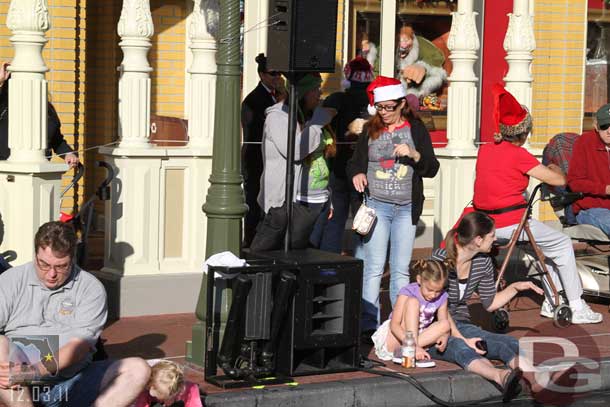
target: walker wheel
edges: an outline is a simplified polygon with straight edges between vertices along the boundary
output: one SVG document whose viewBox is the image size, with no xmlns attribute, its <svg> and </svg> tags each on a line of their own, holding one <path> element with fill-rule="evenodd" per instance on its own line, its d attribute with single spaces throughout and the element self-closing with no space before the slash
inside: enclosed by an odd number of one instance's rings
<svg viewBox="0 0 610 407">
<path fill-rule="evenodd" d="M 504 333 L 508 330 L 509 324 L 509 319 L 510 319 L 508 311 L 502 308 L 497 310 L 493 314 L 493 325 L 496 332 L 500 333 Z"/>
<path fill-rule="evenodd" d="M 560 328 L 565 328 L 571 325 L 572 315 L 572 311 L 567 304 L 561 304 L 555 309 L 554 314 L 554 325 Z"/>
</svg>

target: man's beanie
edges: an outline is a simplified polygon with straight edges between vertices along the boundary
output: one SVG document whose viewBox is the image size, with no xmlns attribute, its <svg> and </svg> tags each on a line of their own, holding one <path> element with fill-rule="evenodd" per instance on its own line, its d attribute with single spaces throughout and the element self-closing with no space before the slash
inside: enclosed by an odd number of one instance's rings
<svg viewBox="0 0 610 407">
<path fill-rule="evenodd" d="M 344 70 L 345 78 L 349 81 L 364 83 L 369 83 L 373 81 L 374 75 L 373 68 L 367 60 L 361 56 L 357 56 L 345 65 Z"/>
<path fill-rule="evenodd" d="M 601 126 L 610 124 L 610 103 L 605 105 L 598 109 L 596 113 L 596 118 L 598 126 Z"/>
<path fill-rule="evenodd" d="M 532 118 L 526 106 L 520 104 L 504 87 L 499 84 L 494 84 L 492 91 L 494 98 L 494 116 L 495 132 L 494 139 L 500 142 L 502 136 L 514 136 L 531 132 L 532 126 Z"/>
</svg>

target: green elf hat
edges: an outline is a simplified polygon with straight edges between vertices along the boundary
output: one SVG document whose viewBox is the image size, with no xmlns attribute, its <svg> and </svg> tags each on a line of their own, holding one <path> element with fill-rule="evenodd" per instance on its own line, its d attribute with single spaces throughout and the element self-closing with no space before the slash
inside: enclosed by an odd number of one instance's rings
<svg viewBox="0 0 610 407">
<path fill-rule="evenodd" d="M 301 99 L 308 91 L 319 88 L 322 83 L 322 79 L 319 73 L 307 73 L 299 79 L 296 82 L 297 99 Z"/>
</svg>

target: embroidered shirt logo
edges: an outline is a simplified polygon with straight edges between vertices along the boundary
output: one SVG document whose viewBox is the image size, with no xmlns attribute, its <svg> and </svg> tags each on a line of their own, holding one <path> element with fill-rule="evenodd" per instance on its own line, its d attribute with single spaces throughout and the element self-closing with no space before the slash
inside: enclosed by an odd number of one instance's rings
<svg viewBox="0 0 610 407">
<path fill-rule="evenodd" d="M 70 299 L 65 299 L 61 302 L 59 312 L 60 315 L 70 315 L 73 313 L 74 309 L 74 304 L 72 300 Z"/>
</svg>

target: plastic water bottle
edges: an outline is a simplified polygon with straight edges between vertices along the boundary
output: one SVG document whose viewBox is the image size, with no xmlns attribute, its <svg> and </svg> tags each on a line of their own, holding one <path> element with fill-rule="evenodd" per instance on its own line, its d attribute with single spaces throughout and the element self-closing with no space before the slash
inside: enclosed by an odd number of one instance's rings
<svg viewBox="0 0 610 407">
<path fill-rule="evenodd" d="M 402 351 L 403 361 L 402 366 L 405 368 L 415 368 L 416 357 L 416 348 L 414 336 L 412 332 L 407 331 L 405 335 L 405 339 L 402 345 Z"/>
</svg>

